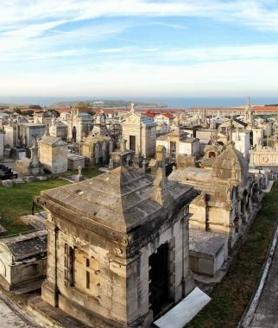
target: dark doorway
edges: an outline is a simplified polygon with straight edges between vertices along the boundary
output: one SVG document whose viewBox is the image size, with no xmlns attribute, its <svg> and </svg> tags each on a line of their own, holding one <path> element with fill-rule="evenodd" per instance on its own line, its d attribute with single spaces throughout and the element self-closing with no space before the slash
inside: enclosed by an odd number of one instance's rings
<svg viewBox="0 0 278 328">
<path fill-rule="evenodd" d="M 172 160 L 175 160 L 176 158 L 176 142 L 170 142 L 170 156 Z"/>
<path fill-rule="evenodd" d="M 149 259 L 149 265 L 150 269 L 149 274 L 149 302 L 153 311 L 154 318 L 170 303 L 169 278 L 169 250 L 168 243 L 165 243 L 158 248 L 157 253 L 151 255 Z"/>
<path fill-rule="evenodd" d="M 77 131 L 75 125 L 72 129 L 72 142 L 75 143 L 76 143 Z"/>
<path fill-rule="evenodd" d="M 130 150 L 135 151 L 137 150 L 135 149 L 136 147 L 136 137 L 134 136 L 130 136 L 129 139 Z"/>
<path fill-rule="evenodd" d="M 215 158 L 216 156 L 215 152 L 209 152 L 209 158 Z"/>
</svg>

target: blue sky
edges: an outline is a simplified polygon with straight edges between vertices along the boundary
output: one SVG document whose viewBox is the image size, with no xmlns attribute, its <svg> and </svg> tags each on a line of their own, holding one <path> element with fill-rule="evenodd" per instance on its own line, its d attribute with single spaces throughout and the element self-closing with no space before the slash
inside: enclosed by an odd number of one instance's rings
<svg viewBox="0 0 278 328">
<path fill-rule="evenodd" d="M 278 1 L 248 0 L 170 0 L 0 0 L 0 96 L 148 96 L 179 96 L 275 96 L 278 88 Z"/>
</svg>

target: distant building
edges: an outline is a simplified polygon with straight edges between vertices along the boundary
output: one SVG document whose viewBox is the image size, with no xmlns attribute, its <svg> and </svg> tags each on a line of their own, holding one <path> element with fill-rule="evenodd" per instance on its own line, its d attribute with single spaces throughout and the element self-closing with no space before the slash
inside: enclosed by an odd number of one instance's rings
<svg viewBox="0 0 278 328">
<path fill-rule="evenodd" d="M 92 128 L 92 118 L 91 114 L 83 112 L 80 112 L 79 109 L 72 109 L 70 115 L 67 115 L 68 135 L 68 140 L 79 143 L 83 140 L 82 139 L 88 136 Z"/>
<path fill-rule="evenodd" d="M 37 124 L 43 124 L 47 126 L 50 126 L 52 119 L 53 114 L 49 111 L 42 111 L 40 112 L 35 112 L 33 116 L 34 123 Z"/>
<path fill-rule="evenodd" d="M 86 164 L 87 166 L 102 165 L 108 164 L 110 156 L 112 152 L 114 147 L 113 142 L 109 136 L 101 135 L 99 133 L 95 133 L 95 127 L 88 136 L 83 141 L 80 146 L 80 154 L 85 157 Z"/>
<path fill-rule="evenodd" d="M 52 173 L 56 174 L 59 173 L 65 173 L 68 169 L 68 150 L 67 143 L 59 138 L 48 136 L 43 136 L 39 141 L 39 160 L 43 167 Z"/>
<path fill-rule="evenodd" d="M 261 195 L 260 187 L 256 181 L 249 176 L 248 162 L 239 151 L 235 149 L 234 145 L 230 142 L 219 155 L 217 150 L 210 149 L 212 162 L 211 167 L 203 168 L 191 167 L 179 168 L 172 173 L 168 179 L 190 185 L 200 192 L 200 195 L 194 199 L 190 205 L 189 211 L 191 215 L 190 222 L 190 256 L 192 264 L 192 270 L 197 273 L 207 275 L 214 275 L 221 267 L 229 254 L 250 223 L 260 207 Z"/>
<path fill-rule="evenodd" d="M 249 153 L 251 145 L 250 144 L 250 131 L 246 130 L 241 130 L 237 129 L 236 131 L 232 132 L 232 141 L 234 142 L 235 146 L 236 149 L 241 152 L 246 159 L 249 160 Z"/>
<path fill-rule="evenodd" d="M 156 141 L 156 145 L 164 146 L 166 150 L 166 156 L 171 160 L 176 160 L 176 159 L 178 155 L 197 156 L 199 153 L 199 139 L 193 138 L 188 138 L 185 133 L 184 133 L 178 128 L 175 129 L 175 130 L 169 133 L 157 137 Z"/>
<path fill-rule="evenodd" d="M 19 125 L 19 139 L 21 140 L 18 142 L 28 148 L 30 148 L 32 146 L 33 140 L 35 137 L 37 139 L 42 137 L 45 133 L 46 126 L 43 124 L 37 123 L 39 124 L 33 123 L 23 123 Z"/>
<path fill-rule="evenodd" d="M 141 156 L 146 158 L 150 158 L 155 155 L 156 143 L 156 124 L 153 119 L 141 113 L 137 113 L 132 105 L 131 110 L 127 115 L 122 123 L 122 136 L 127 142 L 126 147 L 130 150 L 134 151 L 137 156 Z"/>
<path fill-rule="evenodd" d="M 51 124 L 49 128 L 49 135 L 51 136 L 60 138 L 64 140 L 67 140 L 68 131 L 68 127 L 66 123 L 62 121 L 58 120 L 52 119 Z"/>
</svg>

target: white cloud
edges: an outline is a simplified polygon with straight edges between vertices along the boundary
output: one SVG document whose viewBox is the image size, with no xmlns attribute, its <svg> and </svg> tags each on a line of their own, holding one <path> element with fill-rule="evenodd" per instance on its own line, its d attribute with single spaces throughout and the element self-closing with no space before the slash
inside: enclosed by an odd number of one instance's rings
<svg viewBox="0 0 278 328">
<path fill-rule="evenodd" d="M 278 31 L 278 9 L 275 5 L 275 1 L 251 0 L 230 0 L 226 1 L 218 0 L 178 0 L 166 1 L 160 0 L 156 1 L 138 0 L 67 0 L 25 0 L 3 1 L 0 2 L 0 24 L 6 28 L 7 25 L 12 27 L 24 22 L 26 23 L 45 19 L 73 21 L 106 17 L 135 16 L 162 16 L 206 17 L 221 20 L 233 21 L 242 25 L 248 25 L 255 28 Z"/>
<path fill-rule="evenodd" d="M 58 95 L 100 95 L 104 94 L 117 95 L 133 94 L 149 95 L 164 94 L 172 95 L 225 94 L 241 90 L 244 95 L 252 90 L 259 93 L 278 89 L 277 75 L 278 71 L 278 44 L 219 47 L 172 49 L 160 49 L 156 44 L 143 47 L 130 46 L 132 40 L 127 47 L 123 41 L 102 49 L 87 49 L 87 41 L 101 41 L 111 37 L 117 37 L 133 24 L 115 20 L 111 24 L 108 19 L 102 22 L 96 18 L 127 17 L 140 17 L 144 16 L 157 17 L 203 17 L 249 27 L 255 30 L 278 32 L 278 6 L 276 1 L 250 0 L 155 0 L 11 0 L 0 0 L 0 66 L 7 62 L 20 62 L 24 65 L 24 61 L 64 58 L 73 58 L 83 56 L 102 59 L 103 65 L 96 61 L 88 72 L 88 66 L 79 61 L 79 67 L 72 67 L 70 72 L 61 69 L 56 72 L 44 70 L 37 73 L 28 72 L 28 76 L 19 72 L 1 73 L 0 91 L 3 95 L 14 94 L 33 94 L 42 95 L 42 90 L 46 90 L 47 94 Z M 181 29 L 181 25 L 164 23 L 170 28 Z M 112 61 L 106 62 L 107 57 L 113 57 Z M 77 22 L 90 20 L 81 25 Z M 69 23 L 70 29 L 62 27 Z M 148 65 L 142 65 L 143 58 Z"/>
<path fill-rule="evenodd" d="M 62 74 L 56 73 L 45 73 L 42 79 L 40 74 L 30 73 L 27 77 L 23 74 L 5 74 L 0 81 L 1 96 L 15 95 L 15 89 L 18 96 L 25 95 L 43 96 L 47 95 L 58 96 L 102 96 L 106 95 L 113 96 L 186 96 L 226 96 L 239 95 L 237 96 L 275 94 L 278 87 L 278 81 L 275 77 L 278 73 L 278 61 L 253 61 L 236 61 L 213 63 L 203 63 L 192 65 L 141 65 L 130 63 L 121 63 L 117 62 L 106 64 L 96 67 L 77 68 L 73 71 Z M 42 91 L 46 89 L 46 95 Z"/>
<path fill-rule="evenodd" d="M 201 47 L 190 48 L 180 49 L 172 49 L 163 51 L 159 50 L 159 58 L 172 62 L 183 61 L 189 61 L 193 62 L 204 61 L 212 62 L 237 60 L 268 59 L 278 59 L 278 44 L 251 44 L 247 46 L 227 46 Z"/>
</svg>

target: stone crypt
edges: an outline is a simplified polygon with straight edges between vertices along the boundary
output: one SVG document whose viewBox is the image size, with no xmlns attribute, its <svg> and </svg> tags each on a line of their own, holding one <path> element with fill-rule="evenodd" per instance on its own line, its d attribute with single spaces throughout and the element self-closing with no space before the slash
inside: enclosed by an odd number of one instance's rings
<svg viewBox="0 0 278 328">
<path fill-rule="evenodd" d="M 245 233 L 246 229 L 251 223 L 260 207 L 262 195 L 258 182 L 249 174 L 248 162 L 236 148 L 232 142 L 225 146 L 221 153 L 216 156 L 211 166 L 207 168 L 189 167 L 181 167 L 176 170 L 169 176 L 169 180 L 175 181 L 193 186 L 200 194 L 191 203 L 189 207 L 189 211 L 191 215 L 189 224 L 190 230 L 190 259 L 192 271 L 199 274 L 213 276 L 219 271 L 224 263 L 232 253 L 235 246 Z"/>
<path fill-rule="evenodd" d="M 42 192 L 37 202 L 48 211 L 48 257 L 47 278 L 42 287 L 42 299 L 49 304 L 62 310 L 91 327 L 150 327 L 154 319 L 184 298 L 194 287 L 189 264 L 188 205 L 196 195 L 193 188 L 174 181 L 168 181 L 165 174 L 165 148 L 159 147 L 157 157 L 159 164 L 155 177 L 150 176 L 140 169 L 119 167 L 109 172 L 82 182 Z"/>
</svg>

